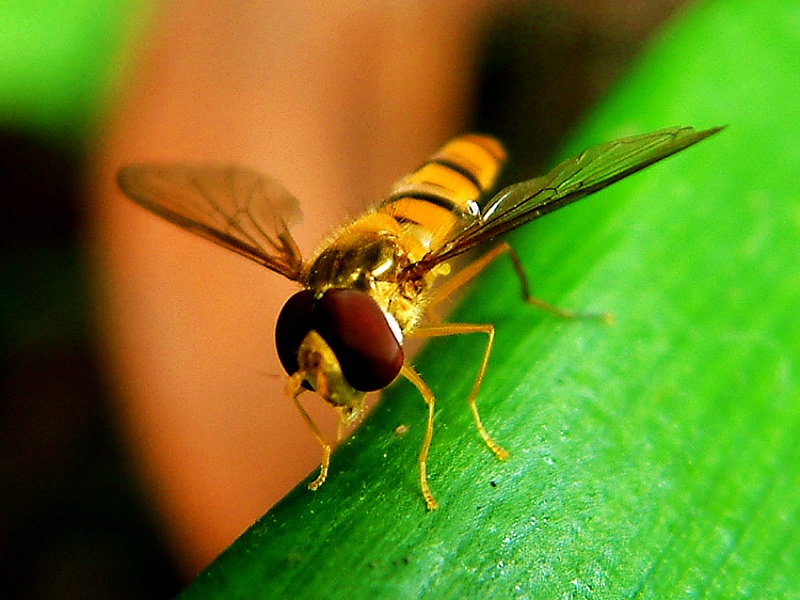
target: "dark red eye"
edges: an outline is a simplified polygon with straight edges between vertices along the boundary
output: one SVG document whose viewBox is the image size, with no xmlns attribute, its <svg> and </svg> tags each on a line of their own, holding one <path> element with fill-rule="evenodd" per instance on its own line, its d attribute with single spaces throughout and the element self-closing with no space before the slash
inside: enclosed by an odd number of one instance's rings
<svg viewBox="0 0 800 600">
<path fill-rule="evenodd" d="M 381 309 L 369 295 L 359 291 L 344 289 L 330 289 L 316 302 L 312 326 L 330 346 L 337 358 L 345 378 L 354 389 L 365 392 L 383 389 L 393 381 L 401 369 L 404 360 L 402 348 Z"/>
<path fill-rule="evenodd" d="M 297 354 L 303 340 L 312 328 L 312 316 L 315 302 L 312 290 L 303 290 L 293 295 L 284 305 L 277 319 L 275 333 L 276 347 L 279 358 L 284 368 L 289 375 L 296 373 L 299 368 Z"/>
</svg>

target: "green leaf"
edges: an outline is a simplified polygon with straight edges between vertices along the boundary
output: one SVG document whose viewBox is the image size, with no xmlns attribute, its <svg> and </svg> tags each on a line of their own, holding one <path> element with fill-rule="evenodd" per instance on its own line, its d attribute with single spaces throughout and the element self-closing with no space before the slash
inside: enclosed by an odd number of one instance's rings
<svg viewBox="0 0 800 600">
<path fill-rule="evenodd" d="M 316 493 L 300 487 L 254 525 L 184 591 L 183 598 L 448 598 L 791 597 L 800 585 L 800 410 L 797 375 L 800 370 L 800 191 L 800 75 L 800 8 L 791 0 L 768 3 L 722 0 L 698 6 L 665 32 L 626 81 L 571 141 L 565 155 L 597 142 L 672 125 L 730 125 L 724 132 L 595 196 L 515 232 L 509 239 L 522 256 L 537 295 L 567 308 L 613 312 L 616 324 L 609 327 L 595 321 L 563 322 L 522 305 L 511 268 L 500 260 L 472 289 L 452 320 L 495 323 L 497 343 L 478 399 L 486 428 L 512 455 L 501 463 L 486 449 L 476 432 L 465 401 L 485 342 L 479 335 L 433 340 L 415 362 L 437 397 L 436 427 L 428 465 L 431 487 L 442 508 L 427 514 L 419 492 L 416 461 L 427 415 L 423 401 L 409 384 L 394 385 L 368 420 L 333 457 L 330 480 Z M 405 436 L 393 433 L 398 424 L 411 428 Z"/>
</svg>

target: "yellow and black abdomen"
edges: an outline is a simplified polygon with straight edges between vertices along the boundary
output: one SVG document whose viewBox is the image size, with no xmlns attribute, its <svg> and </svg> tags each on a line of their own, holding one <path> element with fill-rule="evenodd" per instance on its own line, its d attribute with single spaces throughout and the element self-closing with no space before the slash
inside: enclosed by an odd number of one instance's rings
<svg viewBox="0 0 800 600">
<path fill-rule="evenodd" d="M 448 241 L 457 233 L 477 219 L 480 213 L 479 198 L 493 186 L 506 155 L 502 146 L 495 138 L 474 134 L 468 134 L 450 141 L 416 171 L 397 182 L 389 195 L 378 207 L 378 211 L 391 216 L 399 223 L 405 232 L 417 238 L 428 251 L 435 250 Z"/>
</svg>

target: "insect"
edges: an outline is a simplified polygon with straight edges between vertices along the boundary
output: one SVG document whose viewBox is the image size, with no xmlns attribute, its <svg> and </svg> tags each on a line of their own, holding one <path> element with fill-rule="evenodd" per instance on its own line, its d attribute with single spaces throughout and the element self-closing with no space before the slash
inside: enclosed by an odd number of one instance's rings
<svg viewBox="0 0 800 600">
<path fill-rule="evenodd" d="M 491 137 L 469 133 L 446 144 L 416 171 L 397 182 L 384 200 L 338 231 L 305 262 L 289 230 L 301 217 L 298 201 L 271 177 L 233 165 L 149 164 L 126 166 L 117 179 L 123 192 L 141 206 L 184 229 L 208 239 L 294 281 L 303 287 L 284 304 L 276 323 L 276 346 L 279 359 L 289 376 L 286 391 L 323 451 L 319 474 L 308 486 L 315 491 L 327 478 L 332 446 L 300 402 L 302 392 L 314 391 L 337 410 L 342 424 L 349 424 L 362 414 L 366 393 L 381 390 L 402 375 L 415 386 L 427 405 L 427 423 L 419 460 L 419 481 L 427 509 L 438 508 L 427 479 L 426 462 L 433 431 L 435 396 L 403 354 L 403 341 L 410 337 L 424 338 L 476 333 L 487 335 L 487 344 L 467 401 L 479 434 L 500 460 L 508 455 L 484 429 L 475 400 L 488 363 L 494 337 L 493 325 L 441 322 L 433 316 L 433 307 L 501 255 L 509 255 L 520 282 L 524 300 L 568 318 L 575 315 L 532 297 L 519 259 L 507 242 L 502 242 L 435 289 L 433 281 L 451 274 L 448 261 L 497 236 L 584 197 L 692 145 L 717 132 L 720 127 L 699 131 L 689 127 L 676 127 L 597 145 L 562 163 L 543 176 L 509 186 L 484 203 L 478 203 L 494 183 L 506 154 L 501 144 Z"/>
</svg>

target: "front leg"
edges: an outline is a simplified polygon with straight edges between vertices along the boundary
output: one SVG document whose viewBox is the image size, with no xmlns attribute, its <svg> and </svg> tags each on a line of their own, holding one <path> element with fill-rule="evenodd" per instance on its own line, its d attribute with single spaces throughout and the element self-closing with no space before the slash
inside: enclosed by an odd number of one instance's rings
<svg viewBox="0 0 800 600">
<path fill-rule="evenodd" d="M 294 404 L 307 426 L 319 443 L 322 450 L 321 465 L 319 474 L 315 480 L 308 484 L 309 490 L 317 490 L 326 480 L 329 468 L 331 453 L 331 444 L 327 442 L 321 431 L 317 425 L 300 402 L 299 397 L 301 393 L 306 390 L 302 385 L 302 373 L 298 373 L 290 377 L 287 387 L 287 392 L 291 397 Z"/>
<path fill-rule="evenodd" d="M 415 330 L 410 336 L 419 338 L 438 337 L 475 333 L 483 333 L 487 335 L 488 339 L 482 360 L 468 399 L 468 403 L 473 415 L 477 429 L 483 440 L 499 459 L 503 460 L 508 457 L 508 452 L 498 445 L 491 437 L 483 426 L 476 403 L 477 394 L 484 376 L 493 344 L 495 330 L 492 324 L 459 324 L 443 323 L 441 324 L 433 324 L 421 327 Z"/>
</svg>

